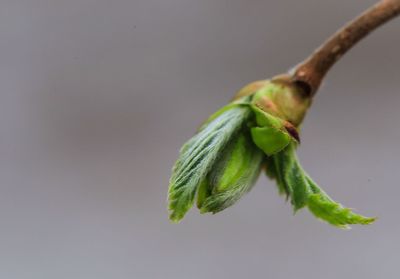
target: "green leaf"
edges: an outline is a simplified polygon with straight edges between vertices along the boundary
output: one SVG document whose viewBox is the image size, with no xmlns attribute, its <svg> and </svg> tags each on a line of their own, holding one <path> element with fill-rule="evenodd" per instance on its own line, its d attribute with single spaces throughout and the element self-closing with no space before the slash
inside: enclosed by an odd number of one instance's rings
<svg viewBox="0 0 400 279">
<path fill-rule="evenodd" d="M 359 215 L 344 207 L 340 204 L 332 200 L 308 175 L 302 168 L 297 158 L 295 150 L 296 146 L 292 143 L 282 151 L 269 158 L 267 162 L 268 174 L 276 179 L 280 190 L 286 193 L 290 198 L 295 211 L 305 206 L 318 218 L 340 228 L 347 228 L 351 224 L 361 224 L 363 225 L 372 223 L 375 219 Z"/>
<path fill-rule="evenodd" d="M 291 136 L 287 133 L 281 131 L 271 127 L 255 127 L 251 128 L 251 132 L 252 138 L 255 144 L 268 155 L 272 155 L 280 151 L 286 147 L 291 141 Z"/>
<path fill-rule="evenodd" d="M 289 143 L 293 141 L 297 141 L 297 138 L 294 138 L 288 131 L 286 127 L 287 121 L 281 119 L 270 114 L 265 112 L 256 106 L 252 105 L 251 107 L 255 115 L 256 123 L 257 127 L 252 127 L 251 132 L 254 143 L 268 155 L 272 155 L 284 149 Z M 292 129 L 297 129 L 293 127 Z"/>
<path fill-rule="evenodd" d="M 276 179 L 278 178 L 278 171 L 275 165 L 275 163 L 274 156 L 266 156 L 264 160 L 265 164 L 265 172 L 268 178 L 269 178 L 276 181 L 280 195 L 286 195 L 287 199 L 289 196 L 287 189 L 286 189 L 284 184 L 282 183 L 280 179 Z"/>
<path fill-rule="evenodd" d="M 302 169 L 297 159 L 295 151 L 295 144 L 291 143 L 282 151 L 273 156 L 274 161 L 277 175 L 277 179 L 279 187 L 285 190 L 287 196 L 291 198 L 291 202 L 295 211 L 295 212 L 300 209 L 306 205 L 308 196 L 312 193 L 312 191 L 307 182 L 304 171 Z"/>
<path fill-rule="evenodd" d="M 273 127 L 279 130 L 284 129 L 284 122 L 283 120 L 268 113 L 262 110 L 253 104 L 251 107 L 254 113 L 255 113 L 257 126 L 264 127 Z"/>
<path fill-rule="evenodd" d="M 229 141 L 243 126 L 246 120 L 250 115 L 251 111 L 248 107 L 242 106 L 236 106 L 225 111 L 209 123 L 182 147 L 179 158 L 175 164 L 169 186 L 169 201 L 170 219 L 176 222 L 180 221 L 184 216 L 188 210 L 192 207 L 197 189 L 203 181 L 223 149 Z"/>
<path fill-rule="evenodd" d="M 212 188 L 206 176 L 200 184 L 197 195 L 197 208 L 199 208 L 200 209 L 203 205 L 206 199 L 211 195 L 212 189 Z"/>
<path fill-rule="evenodd" d="M 205 128 L 208 124 L 221 115 L 227 111 L 233 108 L 238 107 L 246 107 L 250 105 L 251 99 L 253 97 L 249 96 L 245 96 L 236 100 L 221 108 L 210 116 L 202 125 L 199 130 L 200 131 Z"/>
<path fill-rule="evenodd" d="M 367 217 L 357 214 L 353 213 L 350 208 L 345 208 L 340 204 L 334 201 L 321 189 L 315 183 L 311 178 L 307 176 L 307 179 L 311 188 L 313 189 L 314 194 L 310 195 L 308 203 L 308 208 L 316 217 L 328 222 L 333 225 L 341 228 L 348 229 L 350 224 L 360 224 L 365 225 L 370 224 L 376 220 L 376 218 Z"/>
<path fill-rule="evenodd" d="M 232 205 L 236 202 L 246 193 L 252 188 L 260 172 L 264 155 L 262 151 L 257 148 L 253 143 L 248 133 L 244 130 L 233 140 L 229 144 L 209 174 L 208 179 L 212 193 L 205 201 L 201 209 L 202 213 L 208 212 L 217 213 Z"/>
</svg>

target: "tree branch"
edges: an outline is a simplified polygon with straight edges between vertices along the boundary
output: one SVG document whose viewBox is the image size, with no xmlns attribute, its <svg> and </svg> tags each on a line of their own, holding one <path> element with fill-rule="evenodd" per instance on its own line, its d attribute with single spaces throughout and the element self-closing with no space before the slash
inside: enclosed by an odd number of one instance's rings
<svg viewBox="0 0 400 279">
<path fill-rule="evenodd" d="M 309 97 L 315 95 L 321 82 L 328 71 L 342 56 L 358 42 L 372 31 L 400 14 L 400 0 L 382 0 L 350 22 L 337 32 L 317 49 L 313 54 L 295 68 L 292 77 L 292 81 L 302 88 Z"/>
</svg>

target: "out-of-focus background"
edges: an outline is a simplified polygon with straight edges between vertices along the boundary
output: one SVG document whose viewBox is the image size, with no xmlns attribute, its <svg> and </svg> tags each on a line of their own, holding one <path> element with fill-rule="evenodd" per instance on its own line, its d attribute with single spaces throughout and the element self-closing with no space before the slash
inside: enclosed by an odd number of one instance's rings
<svg viewBox="0 0 400 279">
<path fill-rule="evenodd" d="M 199 215 L 194 209 L 180 225 L 171 224 L 167 219 L 166 198 L 170 170 L 181 146 L 208 115 L 223 105 L 246 83 L 284 72 L 304 58 L 334 30 L 376 1 L 264 0 L 68 0 L 1 0 L 0 8 L 0 278 L 17 279 L 57 279 L 260 278 L 364 278 L 399 278 L 400 224 L 399 182 L 400 134 L 400 19 L 394 20 L 367 38 L 334 67 L 317 96 L 304 124 L 299 155 L 305 167 L 332 197 L 366 215 L 380 216 L 374 225 L 343 231 L 316 220 L 306 209 L 293 216 L 290 204 L 278 195 L 274 184 L 263 177 L 252 191 L 233 207 L 215 216 Z"/>
</svg>

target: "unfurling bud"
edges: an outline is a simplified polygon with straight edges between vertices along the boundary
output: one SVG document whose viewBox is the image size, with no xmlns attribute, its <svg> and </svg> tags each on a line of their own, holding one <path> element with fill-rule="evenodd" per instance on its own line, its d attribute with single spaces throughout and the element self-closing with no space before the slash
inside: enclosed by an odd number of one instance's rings
<svg viewBox="0 0 400 279">
<path fill-rule="evenodd" d="M 169 188 L 169 203 L 170 219 L 176 222 L 180 221 L 192 206 L 197 194 L 197 206 L 202 213 L 209 212 L 216 213 L 232 205 L 251 189 L 257 179 L 262 165 L 266 164 L 268 176 L 276 180 L 281 193 L 285 193 L 291 200 L 295 211 L 306 206 L 315 216 L 341 228 L 346 228 L 348 224 L 368 224 L 375 220 L 354 213 L 335 202 L 316 185 L 301 167 L 296 157 L 295 150 L 300 141 L 298 129 L 312 101 L 304 95 L 301 88 L 296 87 L 287 76 L 279 76 L 271 80 L 265 80 L 252 83 L 240 90 L 232 102 L 215 113 L 203 124 L 195 136 L 188 141 L 181 149 L 179 158 L 174 166 Z"/>
</svg>

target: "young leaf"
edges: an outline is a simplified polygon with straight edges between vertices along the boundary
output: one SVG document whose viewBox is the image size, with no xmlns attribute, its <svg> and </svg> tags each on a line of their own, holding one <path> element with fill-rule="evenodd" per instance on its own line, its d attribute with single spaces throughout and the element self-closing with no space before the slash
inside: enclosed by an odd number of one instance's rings
<svg viewBox="0 0 400 279">
<path fill-rule="evenodd" d="M 201 208 L 202 213 L 208 212 L 217 213 L 232 205 L 251 189 L 255 182 L 260 172 L 264 155 L 262 151 L 257 148 L 253 143 L 247 131 L 241 131 L 239 135 L 229 143 L 211 171 L 208 177 L 208 181 L 212 190 L 212 194 L 206 199 Z"/>
<path fill-rule="evenodd" d="M 199 130 L 200 131 L 205 128 L 208 124 L 221 115 L 225 112 L 235 107 L 245 107 L 249 106 L 252 98 L 252 96 L 245 96 L 235 100 L 227 105 L 221 108 L 211 115 L 201 126 Z"/>
<path fill-rule="evenodd" d="M 290 143 L 291 139 L 290 135 L 274 128 L 270 127 L 252 127 L 251 130 L 251 135 L 254 142 L 260 149 L 264 151 L 264 153 L 268 155 L 272 155 L 280 151 L 286 147 Z"/>
<path fill-rule="evenodd" d="M 291 198 L 291 202 L 295 211 L 299 210 L 306 205 L 308 196 L 313 193 L 306 179 L 305 174 L 300 165 L 297 159 L 295 152 L 295 144 L 291 143 L 284 150 L 274 155 L 273 159 L 275 166 L 277 177 L 278 185 L 285 190 L 286 194 Z"/>
<path fill-rule="evenodd" d="M 196 192 L 198 187 L 212 167 L 220 153 L 229 141 L 244 124 L 245 120 L 249 117 L 251 111 L 248 107 L 242 106 L 235 106 L 230 109 L 225 111 L 209 123 L 182 147 L 179 158 L 175 164 L 170 182 L 168 199 L 169 199 L 170 220 L 177 222 L 180 221 L 193 204 Z"/>
<path fill-rule="evenodd" d="M 359 215 L 344 207 L 340 204 L 332 200 L 308 175 L 302 168 L 297 158 L 295 151 L 295 145 L 292 143 L 282 151 L 272 156 L 267 162 L 268 174 L 276 179 L 280 190 L 285 192 L 291 199 L 295 211 L 305 206 L 318 218 L 323 220 L 335 226 L 342 228 L 348 228 L 348 224 L 361 224 L 363 225 L 372 223 L 375 219 Z"/>
<path fill-rule="evenodd" d="M 365 225 L 374 222 L 377 218 L 366 217 L 354 213 L 348 208 L 343 207 L 342 205 L 334 201 L 321 189 L 315 183 L 310 177 L 306 176 L 306 178 L 310 186 L 313 190 L 314 194 L 310 195 L 308 203 L 308 208 L 316 217 L 326 221 L 333 225 L 341 228 L 348 229 L 350 224 L 360 224 Z"/>
<path fill-rule="evenodd" d="M 251 106 L 251 107 L 254 113 L 255 113 L 257 126 L 264 127 L 271 127 L 275 128 L 279 130 L 283 130 L 284 128 L 284 120 L 281 119 L 270 114 L 266 112 L 254 105 Z"/>
<path fill-rule="evenodd" d="M 274 156 L 266 156 L 265 160 L 264 158 L 265 170 L 267 177 L 273 180 L 276 180 L 277 185 L 279 192 L 279 194 L 284 195 L 286 195 L 287 198 L 289 198 L 289 194 L 287 189 L 286 189 L 284 184 L 282 183 L 281 179 L 278 179 L 278 171 L 275 165 Z"/>
<path fill-rule="evenodd" d="M 206 199 L 210 196 L 212 192 L 212 188 L 206 176 L 201 183 L 198 189 L 197 198 L 197 208 L 199 208 L 200 209 L 203 205 Z"/>
<path fill-rule="evenodd" d="M 298 133 L 296 139 L 289 133 L 286 127 L 288 122 L 265 112 L 253 104 L 251 107 L 255 115 L 256 123 L 257 127 L 253 127 L 251 130 L 252 138 L 254 142 L 259 148 L 263 150 L 266 155 L 272 155 L 282 150 L 292 141 L 297 141 L 298 137 Z"/>
</svg>

